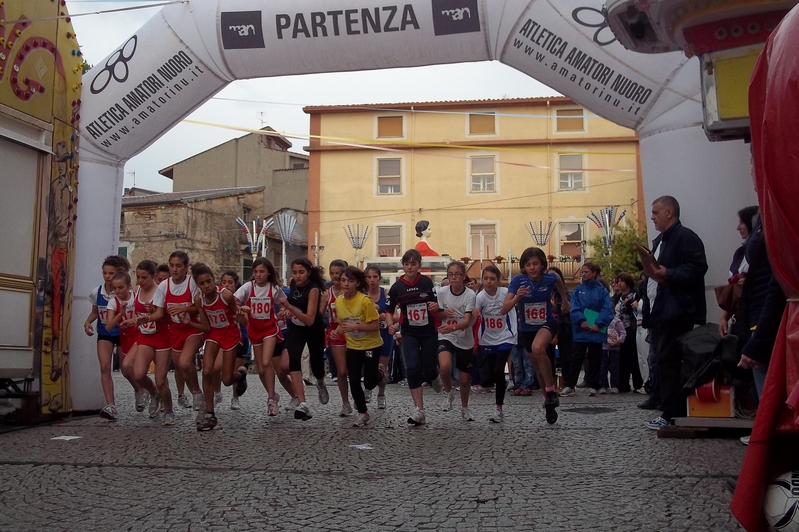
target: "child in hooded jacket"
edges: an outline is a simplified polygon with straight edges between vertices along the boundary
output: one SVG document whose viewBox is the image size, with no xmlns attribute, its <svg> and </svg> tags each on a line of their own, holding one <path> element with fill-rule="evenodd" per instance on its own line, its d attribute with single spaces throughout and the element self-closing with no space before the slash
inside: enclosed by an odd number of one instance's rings
<svg viewBox="0 0 799 532">
<path fill-rule="evenodd" d="M 619 394 L 620 362 L 620 354 L 621 346 L 626 340 L 627 334 L 624 324 L 618 317 L 614 317 L 607 329 L 607 340 L 603 345 L 603 349 L 600 370 L 600 388 L 599 393 L 604 394 L 608 393 L 608 372 L 610 372 L 610 394 Z"/>
</svg>

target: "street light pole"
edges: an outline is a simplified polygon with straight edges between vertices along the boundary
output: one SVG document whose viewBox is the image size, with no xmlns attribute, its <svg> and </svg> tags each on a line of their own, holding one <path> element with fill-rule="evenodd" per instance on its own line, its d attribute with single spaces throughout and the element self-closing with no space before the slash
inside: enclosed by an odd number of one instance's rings
<svg viewBox="0 0 799 532">
<path fill-rule="evenodd" d="M 320 246 L 318 243 L 318 232 L 314 232 L 314 243 L 311 247 L 314 259 L 315 266 L 319 267 L 319 252 L 324 251 L 324 246 Z"/>
<path fill-rule="evenodd" d="M 349 225 L 343 228 L 346 233 L 355 252 L 355 266 L 358 267 L 359 250 L 362 249 L 368 236 L 369 230 L 369 226 L 364 226 L 362 233 L 361 230 L 360 223 L 353 226 Z"/>
<path fill-rule="evenodd" d="M 297 220 L 292 211 L 284 211 L 279 213 L 275 217 L 276 223 L 281 236 L 282 244 L 282 278 L 285 287 L 287 284 L 287 266 L 286 245 L 290 240 L 295 228 Z"/>
</svg>

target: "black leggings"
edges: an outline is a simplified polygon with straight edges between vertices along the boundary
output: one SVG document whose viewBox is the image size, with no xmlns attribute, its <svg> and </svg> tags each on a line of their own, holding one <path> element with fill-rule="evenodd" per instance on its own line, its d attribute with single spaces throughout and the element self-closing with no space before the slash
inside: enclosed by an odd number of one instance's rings
<svg viewBox="0 0 799 532">
<path fill-rule="evenodd" d="M 633 390 L 643 387 L 643 380 L 638 361 L 636 330 L 634 327 L 626 329 L 627 337 L 620 350 L 620 381 L 619 388 L 621 392 L 630 392 L 630 378 L 632 375 Z"/>
<path fill-rule="evenodd" d="M 325 375 L 324 366 L 324 350 L 325 332 L 323 327 L 303 327 L 289 324 L 284 343 L 289 355 L 289 368 L 291 372 L 302 372 L 302 355 L 306 344 L 309 351 L 311 368 L 313 375 L 318 379 L 323 379 Z"/>
<path fill-rule="evenodd" d="M 367 390 L 372 390 L 378 385 L 380 378 L 378 368 L 381 351 L 381 347 L 377 347 L 371 350 L 358 350 L 347 348 L 346 361 L 351 393 L 357 409 L 359 413 L 363 413 L 367 412 L 367 405 L 364 392 L 361 386 L 361 381 L 357 376 L 363 374 L 364 386 Z"/>
<path fill-rule="evenodd" d="M 489 368 L 492 368 L 492 372 L 493 382 L 495 389 L 496 405 L 504 405 L 504 395 L 505 397 L 507 383 L 505 377 L 505 366 L 512 349 L 498 351 L 493 353 L 485 353 L 486 360 Z"/>
</svg>

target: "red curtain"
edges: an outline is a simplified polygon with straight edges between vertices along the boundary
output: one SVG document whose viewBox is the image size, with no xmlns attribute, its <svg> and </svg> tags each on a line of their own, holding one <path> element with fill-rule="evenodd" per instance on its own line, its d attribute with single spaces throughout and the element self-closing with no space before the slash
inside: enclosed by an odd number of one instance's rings
<svg viewBox="0 0 799 532">
<path fill-rule="evenodd" d="M 765 487 L 772 478 L 788 470 L 799 468 L 799 335 L 799 261 L 796 254 L 799 249 L 799 188 L 799 135 L 795 132 L 799 121 L 799 8 L 794 8 L 771 35 L 757 63 L 749 86 L 749 101 L 755 181 L 771 263 L 789 298 L 774 350 L 754 427 L 731 506 L 734 515 L 748 532 L 761 531 L 767 528 L 762 509 Z"/>
</svg>

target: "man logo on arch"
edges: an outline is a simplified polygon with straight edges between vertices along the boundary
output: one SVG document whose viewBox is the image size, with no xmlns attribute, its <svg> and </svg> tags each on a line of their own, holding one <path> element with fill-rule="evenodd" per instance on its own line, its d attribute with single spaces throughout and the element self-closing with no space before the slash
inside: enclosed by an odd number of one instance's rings
<svg viewBox="0 0 799 532">
<path fill-rule="evenodd" d="M 261 11 L 243 11 L 239 12 L 222 12 L 221 17 L 220 28 L 223 46 L 224 49 L 242 49 L 265 48 L 264 39 L 262 29 L 262 16 Z"/>
<path fill-rule="evenodd" d="M 476 32 L 481 32 L 480 19 L 477 0 L 432 0 L 434 31 L 436 36 Z"/>
</svg>

